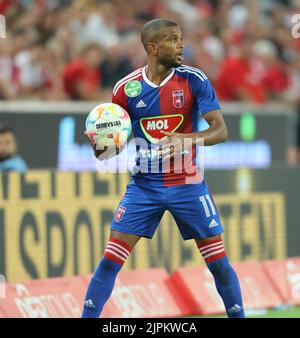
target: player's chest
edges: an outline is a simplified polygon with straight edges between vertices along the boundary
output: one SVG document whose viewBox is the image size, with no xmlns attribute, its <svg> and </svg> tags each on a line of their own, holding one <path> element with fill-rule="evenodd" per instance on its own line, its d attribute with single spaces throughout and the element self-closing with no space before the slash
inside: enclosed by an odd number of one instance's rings
<svg viewBox="0 0 300 338">
<path fill-rule="evenodd" d="M 165 115 L 175 115 L 180 114 L 185 115 L 190 113 L 194 101 L 189 88 L 187 85 L 180 86 L 175 83 L 154 88 L 142 82 L 141 85 L 140 90 L 135 93 L 137 95 L 133 97 L 127 97 L 127 107 L 129 114 L 130 112 L 131 119 L 137 119 Z"/>
</svg>

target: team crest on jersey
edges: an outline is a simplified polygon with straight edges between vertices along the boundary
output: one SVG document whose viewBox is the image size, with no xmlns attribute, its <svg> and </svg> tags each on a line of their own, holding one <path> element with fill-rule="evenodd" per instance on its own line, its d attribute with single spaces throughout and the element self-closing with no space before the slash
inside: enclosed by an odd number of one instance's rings
<svg viewBox="0 0 300 338">
<path fill-rule="evenodd" d="M 115 220 L 116 222 L 120 222 L 121 221 L 126 210 L 126 207 L 122 206 L 118 206 L 120 207 L 118 208 L 115 216 Z"/>
<path fill-rule="evenodd" d="M 182 114 L 175 114 L 173 115 L 162 115 L 144 118 L 140 118 L 140 126 L 145 136 L 150 142 L 154 144 L 158 143 L 161 138 L 167 137 L 161 133 L 161 131 L 172 132 L 176 131 L 182 123 L 184 118 Z"/>
<path fill-rule="evenodd" d="M 172 91 L 173 104 L 175 108 L 179 108 L 183 107 L 184 103 L 184 95 L 183 90 L 178 90 L 176 91 Z"/>
</svg>

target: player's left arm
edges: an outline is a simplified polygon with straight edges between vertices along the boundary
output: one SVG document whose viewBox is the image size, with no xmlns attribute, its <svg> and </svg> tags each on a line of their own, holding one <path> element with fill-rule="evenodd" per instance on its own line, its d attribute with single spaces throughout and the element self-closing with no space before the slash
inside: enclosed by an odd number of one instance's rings
<svg viewBox="0 0 300 338">
<path fill-rule="evenodd" d="M 210 81 L 204 73 L 200 70 L 198 70 L 193 78 L 192 84 L 192 90 L 200 112 L 202 116 L 206 121 L 210 125 L 208 129 L 204 131 L 194 133 L 193 137 L 200 138 L 204 138 L 204 145 L 208 146 L 216 144 L 223 142 L 227 139 L 228 135 L 227 127 L 222 114 L 220 105 L 217 97 L 213 87 Z"/>
<path fill-rule="evenodd" d="M 202 138 L 204 141 L 204 145 L 207 146 L 217 144 L 226 141 L 228 134 L 227 128 L 222 113 L 219 103 L 214 90 L 210 82 L 204 73 L 200 73 L 203 75 L 194 76 L 191 82 L 191 86 L 193 94 L 195 98 L 197 105 L 202 116 L 207 122 L 209 124 L 209 128 L 203 131 L 196 132 L 189 134 L 171 133 L 161 132 L 168 136 L 168 142 L 172 141 L 172 138 L 193 138 L 193 144 L 196 144 L 198 139 Z"/>
<path fill-rule="evenodd" d="M 197 138 L 204 138 L 204 145 L 207 146 L 217 144 L 223 142 L 227 139 L 228 135 L 226 124 L 222 115 L 221 108 L 216 95 L 214 89 L 206 75 L 202 71 L 198 71 L 201 73 L 201 78 L 195 76 L 193 77 L 192 88 L 199 110 L 202 116 L 206 121 L 209 125 L 209 128 L 203 131 L 193 133 L 190 137 Z"/>
<path fill-rule="evenodd" d="M 215 145 L 216 144 L 221 143 L 227 140 L 228 136 L 228 132 L 227 127 L 222 114 L 221 110 L 213 110 L 206 113 L 203 117 L 207 122 L 209 124 L 209 128 L 203 131 L 186 134 L 184 133 L 168 132 L 162 131 L 160 132 L 164 134 L 168 137 L 168 142 L 173 142 L 179 139 L 192 138 L 193 142 L 193 146 L 197 144 L 197 140 L 203 139 L 205 146 Z"/>
<path fill-rule="evenodd" d="M 228 132 L 226 124 L 224 120 L 222 112 L 218 109 L 219 110 L 213 110 L 206 113 L 203 117 L 209 125 L 209 128 L 203 131 L 192 133 L 188 136 L 193 138 L 193 143 L 195 144 L 197 138 L 204 138 L 204 145 L 207 146 L 216 144 L 221 143 L 227 140 L 228 136 Z"/>
</svg>

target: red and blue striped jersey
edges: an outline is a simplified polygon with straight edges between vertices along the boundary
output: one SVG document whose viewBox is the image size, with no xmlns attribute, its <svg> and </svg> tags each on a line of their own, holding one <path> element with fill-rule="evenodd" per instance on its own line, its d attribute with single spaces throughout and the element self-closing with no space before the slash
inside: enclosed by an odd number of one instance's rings
<svg viewBox="0 0 300 338">
<path fill-rule="evenodd" d="M 131 119 L 134 138 L 138 138 L 136 145 L 138 151 L 138 155 L 136 161 L 136 167 L 139 168 L 133 175 L 135 179 L 145 180 L 147 184 L 155 184 L 169 186 L 185 184 L 187 177 L 192 176 L 200 179 L 200 174 L 196 165 L 194 148 L 191 155 L 192 162 L 195 167 L 194 173 L 187 172 L 184 167 L 181 173 L 174 170 L 174 164 L 171 160 L 169 171 L 164 171 L 161 163 L 153 171 L 154 165 L 150 166 L 150 161 L 156 156 L 154 144 L 166 135 L 161 134 L 161 130 L 172 132 L 175 131 L 179 133 L 192 133 L 198 131 L 199 119 L 201 116 L 210 111 L 220 109 L 220 107 L 213 88 L 207 76 L 199 69 L 184 65 L 173 69 L 171 73 L 165 78 L 159 86 L 153 83 L 147 78 L 146 71 L 146 67 L 138 69 L 117 82 L 113 90 L 112 102 L 118 104 L 128 112 Z M 147 152 L 141 145 L 140 142 L 148 148 Z M 146 159 L 147 163 L 146 168 L 143 159 Z"/>
</svg>

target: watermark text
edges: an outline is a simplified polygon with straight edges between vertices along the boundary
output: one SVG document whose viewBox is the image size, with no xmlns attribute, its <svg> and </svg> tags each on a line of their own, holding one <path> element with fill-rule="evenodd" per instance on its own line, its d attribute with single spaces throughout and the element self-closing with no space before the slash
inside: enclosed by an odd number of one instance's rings
<svg viewBox="0 0 300 338">
<path fill-rule="evenodd" d="M 291 33 L 293 37 L 294 38 L 296 39 L 300 37 L 300 14 L 296 14 L 294 15 L 293 15 L 291 20 L 293 24 L 292 28 Z"/>
<path fill-rule="evenodd" d="M 1 39 L 4 38 L 2 39 L 6 38 L 6 20 L 4 15 L 0 14 L 0 39 Z"/>
</svg>

